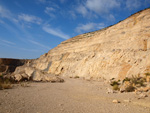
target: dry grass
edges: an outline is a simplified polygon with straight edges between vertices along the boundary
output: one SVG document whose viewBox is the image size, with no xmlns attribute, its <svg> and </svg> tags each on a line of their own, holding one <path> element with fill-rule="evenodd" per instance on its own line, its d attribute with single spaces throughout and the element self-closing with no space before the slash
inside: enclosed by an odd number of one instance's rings
<svg viewBox="0 0 150 113">
<path fill-rule="evenodd" d="M 14 81 L 10 78 L 4 78 L 4 76 L 2 75 L 0 75 L 0 90 L 7 89 L 11 89 L 13 86 Z"/>
<path fill-rule="evenodd" d="M 113 90 L 120 90 L 120 87 L 122 89 L 123 88 L 125 92 L 130 92 L 134 91 L 139 88 L 143 87 L 147 87 L 146 86 L 145 82 L 146 84 L 146 78 L 144 77 L 137 76 L 133 76 L 130 78 L 127 77 L 120 83 L 119 79 L 118 81 L 117 81 L 113 79 L 110 84 L 111 85 Z M 150 73 L 147 73 L 144 75 L 149 76 L 150 76 Z"/>
<path fill-rule="evenodd" d="M 0 80 L 0 90 L 7 89 L 11 89 L 13 86 L 9 79 L 3 79 L 1 75 Z"/>
<path fill-rule="evenodd" d="M 10 83 L 0 83 L 0 90 L 6 89 L 10 89 L 14 86 Z"/>
</svg>

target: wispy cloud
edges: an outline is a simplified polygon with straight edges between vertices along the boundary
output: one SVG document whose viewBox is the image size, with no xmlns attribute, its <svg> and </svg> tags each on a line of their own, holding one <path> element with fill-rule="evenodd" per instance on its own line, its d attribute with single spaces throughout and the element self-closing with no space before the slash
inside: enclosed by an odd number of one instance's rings
<svg viewBox="0 0 150 113">
<path fill-rule="evenodd" d="M 70 37 L 70 36 L 64 33 L 59 29 L 52 28 L 48 26 L 44 26 L 43 29 L 44 31 L 52 35 L 59 37 L 63 39 L 69 39 Z"/>
<path fill-rule="evenodd" d="M 46 7 L 44 11 L 44 12 L 50 16 L 51 17 L 55 17 L 55 14 L 54 14 L 56 10 L 55 8 L 51 7 Z"/>
<path fill-rule="evenodd" d="M 3 42 L 11 45 L 16 45 L 14 44 L 16 43 L 12 42 L 5 40 L 0 40 Z"/>
<path fill-rule="evenodd" d="M 87 16 L 88 12 L 89 13 L 87 8 L 85 7 L 87 6 L 79 5 L 81 6 L 77 7 L 77 9 L 76 9 L 78 13 L 82 14 L 84 17 Z"/>
<path fill-rule="evenodd" d="M 111 10 L 111 9 L 116 8 L 120 6 L 120 3 L 116 0 L 87 0 L 85 7 L 92 11 L 93 11 L 98 14 L 107 13 Z"/>
<path fill-rule="evenodd" d="M 15 43 L 7 40 L 1 39 L 0 40 L 0 45 L 11 46 L 17 45 Z"/>
<path fill-rule="evenodd" d="M 40 43 L 36 41 L 30 40 L 28 41 L 31 42 L 31 43 L 41 47 L 46 49 L 50 50 L 51 48 Z"/>
<path fill-rule="evenodd" d="M 89 23 L 85 24 L 79 24 L 78 28 L 77 26 L 75 30 L 75 31 L 79 33 L 88 32 L 92 30 L 92 31 L 104 28 L 105 26 L 105 24 L 103 23 Z"/>
<path fill-rule="evenodd" d="M 41 24 L 42 20 L 42 19 L 33 15 L 23 14 L 19 14 L 21 15 L 18 15 L 19 20 L 22 20 L 26 22 L 38 24 Z"/>
<path fill-rule="evenodd" d="M 0 7 L 0 17 L 6 19 L 7 19 L 15 25 L 13 26 L 12 26 L 6 23 L 1 20 L 1 24 L 7 29 L 8 29 L 10 32 L 15 33 L 16 37 L 20 40 L 18 41 L 23 41 L 25 43 L 29 42 L 32 43 L 33 44 L 41 47 L 41 50 L 38 51 L 40 51 L 43 49 L 42 48 L 50 50 L 48 49 L 52 49 L 51 48 L 38 42 L 31 40 L 29 41 L 29 38 L 31 39 L 35 39 L 31 36 L 33 35 L 31 34 L 27 31 L 25 30 L 27 29 L 22 28 L 22 25 L 18 23 L 21 21 L 30 23 L 41 24 L 42 20 L 39 18 L 35 16 L 26 14 L 22 14 L 18 15 L 18 20 L 16 19 L 16 15 L 12 13 L 7 9 L 1 6 Z M 3 45 L 16 48 L 16 44 L 12 42 L 2 39 L 1 41 L 0 39 L 0 44 Z M 32 50 L 31 49 L 29 50 L 24 48 L 20 48 L 23 50 L 28 51 L 33 51 L 33 52 L 35 51 L 36 53 L 36 51 L 32 49 Z M 21 32 L 22 34 L 23 32 L 24 37 L 28 37 L 28 38 L 21 38 L 20 34 Z M 18 34 L 18 29 L 19 31 L 20 33 L 19 33 Z M 8 17 L 7 15 L 8 13 Z"/>
<path fill-rule="evenodd" d="M 81 5 L 81 3 L 77 8 L 77 12 L 83 15 L 84 16 L 88 16 L 89 12 L 90 14 L 91 12 L 99 15 L 102 16 L 103 14 L 110 13 L 110 12 L 112 9 L 120 7 L 120 3 L 116 0 L 86 0 L 86 1 L 85 3 Z"/>
<path fill-rule="evenodd" d="M 130 10 L 138 8 L 141 6 L 142 2 L 141 0 L 126 0 L 126 8 Z"/>
<path fill-rule="evenodd" d="M 11 15 L 10 11 L 5 8 L 4 7 L 0 5 L 0 17 L 5 18 L 10 18 L 11 16 Z"/>
</svg>

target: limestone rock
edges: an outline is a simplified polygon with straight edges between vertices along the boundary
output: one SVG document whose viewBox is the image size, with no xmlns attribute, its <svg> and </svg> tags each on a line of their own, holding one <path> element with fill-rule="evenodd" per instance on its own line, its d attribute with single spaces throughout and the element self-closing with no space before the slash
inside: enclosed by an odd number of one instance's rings
<svg viewBox="0 0 150 113">
<path fill-rule="evenodd" d="M 93 32 L 82 34 L 67 40 L 63 42 L 55 48 L 51 50 L 46 54 L 42 55 L 39 59 L 35 60 L 32 66 L 40 70 L 47 71 L 49 73 L 64 76 L 77 76 L 87 78 L 100 79 L 98 78 L 107 79 L 116 78 L 120 79 L 124 79 L 125 77 L 129 77 L 133 75 L 137 75 L 139 74 L 142 76 L 150 67 L 150 32 L 149 34 L 150 28 L 150 20 L 149 22 L 150 14 L 150 9 L 146 9 L 133 15 L 117 24 L 107 28 Z"/>
<path fill-rule="evenodd" d="M 121 102 L 116 99 L 115 99 L 111 102 L 115 103 L 119 103 Z"/>
<path fill-rule="evenodd" d="M 124 100 L 124 102 L 128 103 L 131 102 L 129 99 L 128 100 Z"/>
<path fill-rule="evenodd" d="M 145 99 L 143 98 L 148 97 L 148 95 L 143 93 L 141 93 L 138 98 L 139 99 Z"/>
<path fill-rule="evenodd" d="M 107 92 L 105 92 L 109 94 L 110 93 L 114 93 L 114 92 L 111 88 L 107 88 Z"/>
<path fill-rule="evenodd" d="M 150 87 L 146 86 L 146 87 L 137 88 L 136 92 L 141 92 L 141 93 L 150 91 Z"/>
<path fill-rule="evenodd" d="M 53 82 L 64 82 L 64 80 L 60 78 L 55 76 L 56 75 L 49 74 L 40 70 L 36 69 L 32 67 L 26 66 L 20 66 L 22 67 L 17 67 L 16 71 L 13 73 L 13 76 L 16 81 L 29 80 L 38 81 Z"/>
<path fill-rule="evenodd" d="M 130 77 L 133 75 L 138 75 L 143 76 L 145 72 L 150 72 L 150 59 L 149 61 L 150 55 L 150 9 L 148 9 L 141 11 L 114 25 L 97 31 L 83 34 L 74 37 L 67 40 L 63 42 L 59 45 L 40 57 L 29 64 L 31 68 L 30 72 L 23 70 L 28 77 L 38 81 L 42 79 L 42 80 L 46 80 L 42 76 L 46 77 L 42 73 L 43 71 L 50 74 L 55 75 L 65 76 L 67 77 L 71 76 L 72 77 L 77 76 L 87 78 L 108 80 L 112 78 L 124 79 L 126 77 Z M 32 74 L 32 69 L 33 67 L 35 70 Z"/>
</svg>

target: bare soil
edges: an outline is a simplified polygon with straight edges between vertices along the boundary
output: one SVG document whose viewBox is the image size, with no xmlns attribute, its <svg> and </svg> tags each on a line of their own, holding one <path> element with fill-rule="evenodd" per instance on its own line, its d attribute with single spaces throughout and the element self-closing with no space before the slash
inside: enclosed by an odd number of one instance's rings
<svg viewBox="0 0 150 113">
<path fill-rule="evenodd" d="M 65 78 L 65 82 L 63 83 L 40 83 L 34 82 L 29 84 L 31 85 L 28 87 L 17 85 L 12 89 L 4 90 L 0 90 L 0 113 L 150 113 L 150 96 L 147 97 L 143 99 L 138 99 L 138 95 L 134 94 L 133 92 L 131 93 L 114 93 L 106 94 L 108 85 L 103 82 L 89 81 L 87 81 L 79 79 L 75 79 Z M 121 102 L 119 103 L 115 103 L 111 102 L 115 99 L 116 99 Z M 131 102 L 126 102 L 123 100 L 131 100 Z"/>
</svg>

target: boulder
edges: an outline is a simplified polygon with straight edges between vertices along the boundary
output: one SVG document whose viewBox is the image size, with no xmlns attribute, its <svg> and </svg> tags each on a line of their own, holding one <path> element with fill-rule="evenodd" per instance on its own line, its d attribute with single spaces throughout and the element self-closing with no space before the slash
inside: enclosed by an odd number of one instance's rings
<svg viewBox="0 0 150 113">
<path fill-rule="evenodd" d="M 38 69 L 32 68 L 34 67 L 24 66 L 19 66 L 21 67 L 17 67 L 16 71 L 12 74 L 14 79 L 14 80 L 19 81 L 28 80 L 37 81 L 52 82 L 64 82 L 64 80 L 59 77 L 55 75 L 49 74 L 46 72 L 44 72 Z"/>
</svg>

